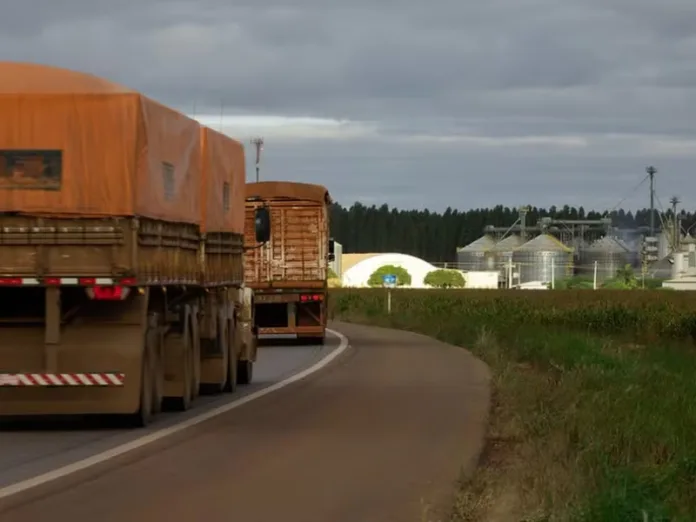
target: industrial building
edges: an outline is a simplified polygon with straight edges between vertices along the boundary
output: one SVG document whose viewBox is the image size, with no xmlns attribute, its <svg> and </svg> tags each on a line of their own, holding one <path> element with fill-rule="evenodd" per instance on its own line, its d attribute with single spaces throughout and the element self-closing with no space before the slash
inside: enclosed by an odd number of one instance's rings
<svg viewBox="0 0 696 522">
<path fill-rule="evenodd" d="M 579 275 L 586 275 L 592 277 L 596 276 L 597 282 L 603 282 L 609 279 L 614 278 L 618 270 L 628 265 L 635 267 L 639 266 L 640 259 L 639 252 L 630 248 L 623 240 L 617 237 L 607 236 L 597 240 L 585 248 L 580 251 L 580 263 L 576 272 Z"/>
<path fill-rule="evenodd" d="M 573 276 L 573 249 L 565 245 L 550 234 L 542 234 L 535 237 L 514 250 L 512 254 L 512 264 L 517 270 L 519 284 L 534 282 L 550 283 Z"/>
<path fill-rule="evenodd" d="M 342 263 L 343 259 L 343 249 L 342 244 L 335 241 L 334 244 L 334 259 L 329 262 L 329 267 L 339 279 L 342 277 L 343 271 L 343 267 Z"/>
<path fill-rule="evenodd" d="M 493 264 L 488 262 L 491 260 L 489 254 L 490 250 L 495 246 L 496 242 L 492 236 L 488 235 L 484 235 L 468 245 L 457 249 L 457 256 L 458 268 L 464 270 L 479 271 L 494 270 Z"/>
<path fill-rule="evenodd" d="M 628 265 L 641 270 L 641 244 L 646 236 L 653 237 L 656 246 L 655 259 L 646 266 L 646 278 L 666 279 L 672 276 L 675 255 L 696 242 L 692 237 L 676 233 L 678 226 L 661 217 L 662 226 L 659 232 L 646 227 L 634 230 L 620 230 L 613 227 L 610 218 L 594 220 L 563 220 L 544 217 L 531 226 L 526 223 L 526 210 L 522 208 L 518 221 L 507 227 L 486 226 L 481 237 L 468 245 L 457 249 L 457 268 L 465 272 L 474 271 L 490 271 L 499 273 L 500 286 L 514 288 L 530 288 L 535 286 L 551 284 L 576 275 L 591 278 L 599 284 L 615 277 L 618 270 Z"/>
<path fill-rule="evenodd" d="M 457 249 L 457 268 L 463 271 L 492 271 L 500 274 L 500 286 L 512 288 L 546 288 L 548 284 L 576 275 L 591 278 L 596 285 L 616 277 L 618 271 L 628 265 L 647 278 L 665 280 L 664 287 L 696 289 L 696 239 L 682 229 L 677 197 L 671 197 L 671 212 L 657 212 L 655 206 L 656 197 L 654 183 L 657 169 L 649 165 L 646 169 L 647 175 L 641 184 L 649 179 L 650 193 L 649 225 L 628 230 L 613 227 L 611 218 L 566 220 L 544 217 L 533 224 L 527 222 L 529 207 L 520 207 L 518 221 L 507 227 L 485 226 L 481 237 L 467 245 Z"/>
</svg>

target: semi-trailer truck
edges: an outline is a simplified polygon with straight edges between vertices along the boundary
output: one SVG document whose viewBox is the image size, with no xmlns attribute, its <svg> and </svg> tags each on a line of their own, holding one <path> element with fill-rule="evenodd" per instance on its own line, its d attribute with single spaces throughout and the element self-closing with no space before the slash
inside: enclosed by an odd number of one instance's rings
<svg viewBox="0 0 696 522">
<path fill-rule="evenodd" d="M 230 391 L 251 380 L 256 348 L 252 289 L 244 285 L 243 257 L 245 153 L 241 144 L 132 90 L 91 75 L 40 65 L 0 62 L 0 241 L 0 416 L 16 416 L 54 414 L 122 414 L 138 426 L 147 425 L 164 406 L 186 411 L 201 390 Z M 255 239 L 262 245 L 270 233 L 269 212 L 261 205 L 255 216 Z"/>
<path fill-rule="evenodd" d="M 327 268 L 334 255 L 333 249 L 334 241 L 329 236 L 329 207 L 331 200 L 328 190 L 323 186 L 304 183 L 271 181 L 246 184 L 245 269 L 245 282 L 254 290 L 255 310 L 255 322 L 259 335 L 280 334 L 295 335 L 300 342 L 323 343 L 325 338 L 327 317 Z M 256 241 L 255 213 L 264 206 L 269 211 L 271 225 L 270 240 L 262 245 Z"/>
</svg>

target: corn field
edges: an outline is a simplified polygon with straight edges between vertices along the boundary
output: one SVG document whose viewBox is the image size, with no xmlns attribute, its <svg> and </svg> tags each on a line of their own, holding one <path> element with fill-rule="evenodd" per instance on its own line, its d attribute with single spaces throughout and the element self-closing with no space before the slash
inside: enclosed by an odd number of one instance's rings
<svg viewBox="0 0 696 522">
<path fill-rule="evenodd" d="M 582 290 L 550 291 L 488 290 L 432 290 L 392 289 L 391 294 L 391 313 L 394 319 L 412 320 L 424 323 L 451 321 L 509 331 L 514 328 L 530 326 L 546 326 L 579 330 L 601 334 L 625 334 L 642 338 L 696 339 L 696 295 L 689 292 L 599 290 L 591 292 Z M 383 289 L 332 289 L 330 297 L 330 317 L 338 319 L 345 318 L 385 316 L 387 308 L 387 291 Z"/>
</svg>

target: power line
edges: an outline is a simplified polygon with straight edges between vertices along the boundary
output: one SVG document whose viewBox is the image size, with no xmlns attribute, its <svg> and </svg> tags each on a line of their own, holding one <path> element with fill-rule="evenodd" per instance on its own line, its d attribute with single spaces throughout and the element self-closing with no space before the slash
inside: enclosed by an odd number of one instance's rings
<svg viewBox="0 0 696 522">
<path fill-rule="evenodd" d="M 625 201 L 630 197 L 650 178 L 647 174 L 629 193 L 625 196 L 610 210 L 605 213 L 607 215 L 612 212 L 618 209 L 624 201 Z"/>
</svg>

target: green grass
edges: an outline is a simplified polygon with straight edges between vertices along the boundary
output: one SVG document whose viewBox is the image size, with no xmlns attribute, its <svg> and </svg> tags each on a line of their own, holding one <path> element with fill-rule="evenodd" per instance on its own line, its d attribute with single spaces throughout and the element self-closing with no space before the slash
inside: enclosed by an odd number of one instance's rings
<svg viewBox="0 0 696 522">
<path fill-rule="evenodd" d="M 533 314 L 511 314 L 501 318 L 478 307 L 445 305 L 441 296 L 428 297 L 424 292 L 404 303 L 395 302 L 408 294 L 393 293 L 395 315 L 387 316 L 383 302 L 371 295 L 342 290 L 331 294 L 332 313 L 336 319 L 408 329 L 464 346 L 488 363 L 494 373 L 495 407 L 484 464 L 473 478 L 461 482 L 451 521 L 495 520 L 504 509 L 508 520 L 591 522 L 655 521 L 696 521 L 696 354 L 692 340 L 673 339 L 655 341 L 654 335 L 641 340 L 631 328 L 612 328 L 612 336 L 575 326 L 538 324 Z"/>
</svg>

